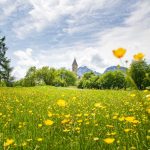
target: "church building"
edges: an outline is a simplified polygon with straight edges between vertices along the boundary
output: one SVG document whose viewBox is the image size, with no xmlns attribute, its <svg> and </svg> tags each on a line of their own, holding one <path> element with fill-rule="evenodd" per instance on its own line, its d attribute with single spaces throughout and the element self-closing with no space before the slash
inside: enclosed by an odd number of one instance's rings
<svg viewBox="0 0 150 150">
<path fill-rule="evenodd" d="M 72 70 L 77 76 L 78 65 L 76 60 L 75 57 L 72 65 Z"/>
</svg>

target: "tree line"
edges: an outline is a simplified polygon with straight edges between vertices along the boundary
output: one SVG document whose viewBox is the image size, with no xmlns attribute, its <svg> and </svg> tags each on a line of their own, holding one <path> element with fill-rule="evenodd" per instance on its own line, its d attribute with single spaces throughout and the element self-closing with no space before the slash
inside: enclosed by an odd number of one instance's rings
<svg viewBox="0 0 150 150">
<path fill-rule="evenodd" d="M 107 72 L 99 76 L 96 75 L 92 72 L 87 73 L 83 75 L 83 77 L 79 80 L 78 87 L 79 88 L 98 89 L 125 89 L 130 88 L 128 89 L 135 88 L 142 90 L 147 88 L 150 89 L 150 64 L 146 64 L 148 63 L 144 60 L 140 60 L 142 61 L 133 61 L 130 66 L 126 71 L 119 71 L 121 70 L 111 71 Z"/>
<path fill-rule="evenodd" d="M 8 49 L 6 46 L 5 41 L 5 37 L 0 37 L 0 86 L 25 86 L 27 87 L 32 86 L 43 85 L 60 86 L 64 87 L 69 86 L 76 86 L 83 89 L 85 88 L 92 89 L 118 89 L 135 88 L 135 87 L 141 90 L 146 88 L 150 88 L 150 64 L 149 64 L 144 60 L 137 61 L 133 61 L 130 66 L 125 72 L 117 70 L 115 71 L 110 71 L 101 75 L 96 75 L 92 72 L 85 73 L 80 79 L 72 72 L 64 68 L 59 69 L 51 68 L 47 66 L 38 69 L 34 66 L 33 66 L 28 69 L 24 78 L 16 81 L 14 81 L 14 77 L 10 76 L 13 69 L 10 65 L 10 59 L 7 58 L 6 53 Z"/>
</svg>

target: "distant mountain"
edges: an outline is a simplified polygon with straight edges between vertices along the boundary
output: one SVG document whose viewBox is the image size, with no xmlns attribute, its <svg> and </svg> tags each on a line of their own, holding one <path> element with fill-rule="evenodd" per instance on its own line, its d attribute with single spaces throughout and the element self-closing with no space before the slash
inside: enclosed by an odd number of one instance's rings
<svg viewBox="0 0 150 150">
<path fill-rule="evenodd" d="M 86 66 L 82 66 L 84 67 L 79 67 L 77 71 L 77 74 L 79 77 L 84 76 L 82 75 L 88 72 L 92 72 L 96 75 L 100 75 L 101 74 L 97 72 L 90 69 Z"/>
<path fill-rule="evenodd" d="M 126 71 L 127 68 L 121 66 L 117 67 L 119 66 L 111 66 L 107 68 L 106 69 L 104 72 L 105 73 L 109 71 L 113 71 L 118 70 Z"/>
</svg>

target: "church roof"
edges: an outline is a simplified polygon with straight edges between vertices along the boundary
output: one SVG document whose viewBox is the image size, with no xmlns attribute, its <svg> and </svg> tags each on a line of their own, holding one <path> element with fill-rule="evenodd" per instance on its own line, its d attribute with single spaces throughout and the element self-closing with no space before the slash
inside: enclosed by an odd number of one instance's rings
<svg viewBox="0 0 150 150">
<path fill-rule="evenodd" d="M 76 60 L 75 58 L 72 65 L 78 65 Z"/>
</svg>

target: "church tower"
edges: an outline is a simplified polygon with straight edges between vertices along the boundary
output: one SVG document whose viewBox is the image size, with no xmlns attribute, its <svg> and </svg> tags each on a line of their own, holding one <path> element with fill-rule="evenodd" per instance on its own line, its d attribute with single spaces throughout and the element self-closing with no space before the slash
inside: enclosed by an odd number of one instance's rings
<svg viewBox="0 0 150 150">
<path fill-rule="evenodd" d="M 77 76 L 78 65 L 76 60 L 75 57 L 72 65 L 72 70 Z"/>
</svg>

